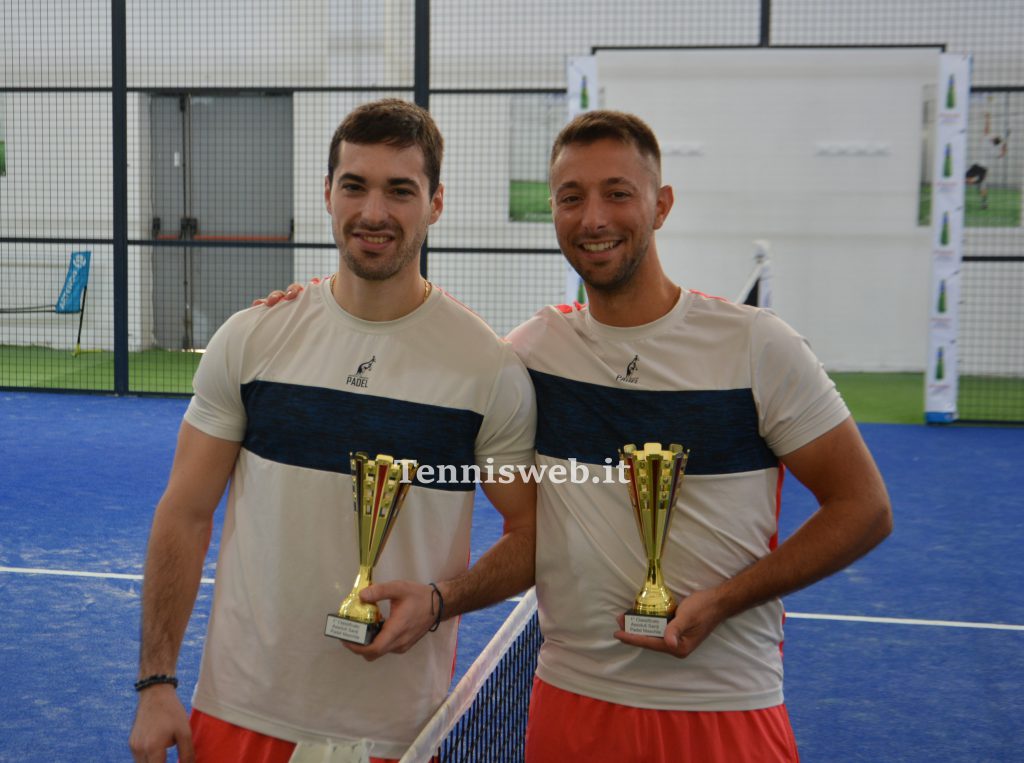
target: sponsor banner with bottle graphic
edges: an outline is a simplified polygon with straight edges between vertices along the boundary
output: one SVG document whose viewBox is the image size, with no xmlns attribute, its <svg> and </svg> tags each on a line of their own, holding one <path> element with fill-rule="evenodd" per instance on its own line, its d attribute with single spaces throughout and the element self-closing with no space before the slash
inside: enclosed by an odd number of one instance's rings
<svg viewBox="0 0 1024 763">
<path fill-rule="evenodd" d="M 926 375 L 925 412 L 927 422 L 951 422 L 957 418 L 957 353 L 956 348 L 963 239 L 966 159 L 966 142 L 971 63 L 969 55 L 943 54 L 939 56 L 939 71 L 932 198 L 932 282 L 929 323 L 929 351 Z"/>
<path fill-rule="evenodd" d="M 600 107 L 598 103 L 599 97 L 597 62 L 596 56 L 574 56 L 567 59 L 567 122 L 580 114 Z M 565 304 L 584 303 L 588 300 L 581 277 L 566 263 Z"/>
<path fill-rule="evenodd" d="M 581 113 L 594 109 L 600 108 L 597 102 L 599 93 L 598 82 L 597 60 L 595 56 L 574 56 L 567 59 L 567 121 L 570 121 Z"/>
</svg>

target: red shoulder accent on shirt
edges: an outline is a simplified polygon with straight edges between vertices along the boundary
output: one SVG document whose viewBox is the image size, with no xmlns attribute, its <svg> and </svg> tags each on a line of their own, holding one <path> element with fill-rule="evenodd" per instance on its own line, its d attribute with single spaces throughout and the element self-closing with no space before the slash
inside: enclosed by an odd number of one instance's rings
<svg viewBox="0 0 1024 763">
<path fill-rule="evenodd" d="M 691 289 L 689 291 L 693 294 L 706 298 L 711 299 L 727 302 L 732 301 L 723 297 L 711 295 L 695 290 Z"/>
<path fill-rule="evenodd" d="M 564 304 L 554 305 L 553 307 L 562 313 L 569 314 L 575 311 L 583 310 L 587 304 L 574 301 L 572 305 Z"/>
</svg>

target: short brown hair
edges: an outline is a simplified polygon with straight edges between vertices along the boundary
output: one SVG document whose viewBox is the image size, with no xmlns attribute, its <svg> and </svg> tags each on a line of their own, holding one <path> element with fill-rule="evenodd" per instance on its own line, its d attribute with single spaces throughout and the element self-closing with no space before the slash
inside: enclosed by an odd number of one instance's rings
<svg viewBox="0 0 1024 763">
<path fill-rule="evenodd" d="M 582 113 L 569 122 L 560 132 L 556 138 L 550 156 L 550 165 L 554 164 L 560 152 L 570 144 L 578 144 L 587 145 L 603 139 L 612 139 L 637 148 L 641 154 L 653 159 L 660 174 L 661 154 L 659 145 L 653 130 L 645 122 L 635 115 L 623 112 L 610 110 L 595 110 Z"/>
<path fill-rule="evenodd" d="M 343 141 L 356 144 L 386 144 L 397 148 L 420 147 L 424 158 L 424 170 L 429 182 L 430 195 L 434 194 L 439 186 L 441 165 L 443 156 L 443 138 L 429 112 L 417 105 L 398 99 L 383 99 L 361 105 L 349 113 L 337 128 L 331 140 L 328 163 L 328 177 L 332 179 L 337 165 L 340 145 Z"/>
</svg>

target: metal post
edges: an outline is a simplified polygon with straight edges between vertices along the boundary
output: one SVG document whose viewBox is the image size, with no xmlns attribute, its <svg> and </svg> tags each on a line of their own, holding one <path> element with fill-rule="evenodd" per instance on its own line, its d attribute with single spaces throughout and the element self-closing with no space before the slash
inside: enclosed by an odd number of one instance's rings
<svg viewBox="0 0 1024 763">
<path fill-rule="evenodd" d="M 127 215 L 128 203 L 127 128 L 126 7 L 125 0 L 112 0 L 111 10 L 112 132 L 113 236 L 114 348 L 114 393 L 122 396 L 129 392 L 128 335 L 128 244 Z"/>
<path fill-rule="evenodd" d="M 430 41 L 430 0 L 416 0 L 415 5 L 414 40 L 414 102 L 425 109 L 429 109 Z M 428 243 L 426 238 L 421 248 L 420 265 L 420 272 L 423 277 L 427 277 L 428 269 Z"/>
</svg>

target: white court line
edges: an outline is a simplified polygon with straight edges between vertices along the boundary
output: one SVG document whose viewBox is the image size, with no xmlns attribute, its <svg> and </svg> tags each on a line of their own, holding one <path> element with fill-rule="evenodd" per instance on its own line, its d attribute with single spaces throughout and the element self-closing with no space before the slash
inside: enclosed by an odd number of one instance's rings
<svg viewBox="0 0 1024 763">
<path fill-rule="evenodd" d="M 70 577 L 98 578 L 139 581 L 143 581 L 143 575 L 137 574 L 101 573 L 81 571 L 58 570 L 38 568 L 16 568 L 0 566 L 0 573 L 65 576 Z M 214 584 L 214 578 L 201 578 L 201 584 Z"/>
<path fill-rule="evenodd" d="M 917 619 L 882 617 L 786 612 L 786 618 L 817 620 L 923 626 L 1016 631 L 1024 632 L 1024 625 Z M 0 573 L 51 575 L 60 576 L 142 581 L 143 575 L 134 574 L 103 573 L 35 568 L 16 568 L 0 566 Z M 214 584 L 214 578 L 201 578 L 202 584 Z M 519 602 L 523 596 L 515 596 L 506 600 L 510 602 Z"/>
<path fill-rule="evenodd" d="M 911 619 L 884 617 L 856 616 L 786 612 L 786 618 L 859 622 L 921 626 L 966 628 L 981 629 L 1019 631 L 1024 631 L 1024 625 L 1017 625 L 997 623 L 982 623 L 958 621 Z"/>
</svg>

